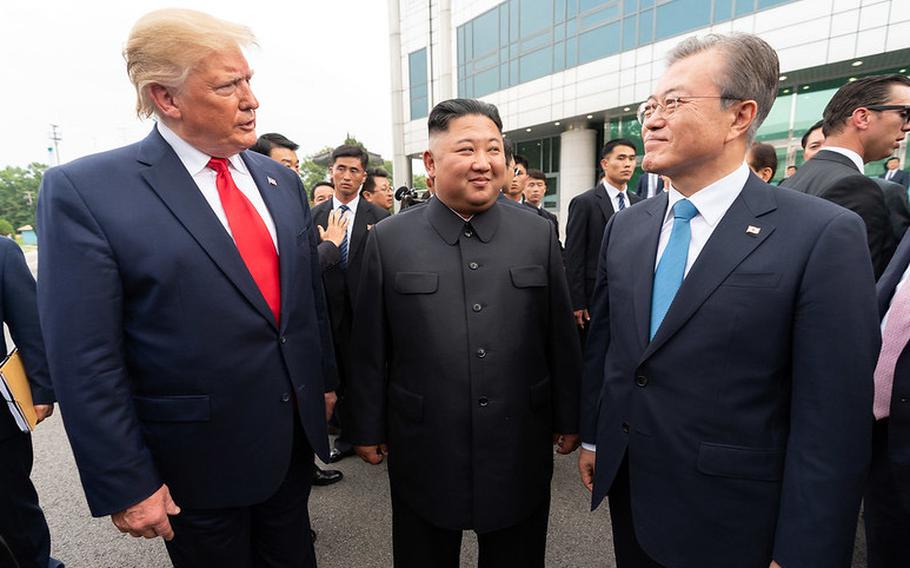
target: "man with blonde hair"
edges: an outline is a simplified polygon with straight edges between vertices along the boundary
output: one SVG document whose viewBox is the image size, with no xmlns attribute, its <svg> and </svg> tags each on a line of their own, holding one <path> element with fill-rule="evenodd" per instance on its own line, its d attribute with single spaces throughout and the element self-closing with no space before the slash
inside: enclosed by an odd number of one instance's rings
<svg viewBox="0 0 910 568">
<path fill-rule="evenodd" d="M 255 41 L 249 29 L 195 11 L 170 9 L 149 13 L 135 24 L 124 52 L 129 75 L 137 91 L 139 116 L 155 116 L 158 124 L 143 141 L 51 169 L 45 174 L 39 204 L 40 273 L 39 306 L 51 373 L 56 378 L 67 429 L 92 515 L 110 515 L 120 531 L 145 538 L 163 537 L 175 567 L 315 566 L 307 509 L 314 451 L 327 461 L 326 416 L 333 402 L 322 394 L 334 360 L 319 274 L 316 234 L 299 176 L 279 163 L 245 149 L 254 145 L 257 101 L 250 87 L 251 71 L 241 50 Z"/>
</svg>

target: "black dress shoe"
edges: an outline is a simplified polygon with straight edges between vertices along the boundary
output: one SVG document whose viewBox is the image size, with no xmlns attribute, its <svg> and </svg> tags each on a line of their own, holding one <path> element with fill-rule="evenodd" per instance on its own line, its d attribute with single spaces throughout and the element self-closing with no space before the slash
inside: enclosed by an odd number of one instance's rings
<svg viewBox="0 0 910 568">
<path fill-rule="evenodd" d="M 329 458 L 329 463 L 335 463 L 347 457 L 352 456 L 356 453 L 352 447 L 341 451 L 336 448 L 331 450 Z"/>
<path fill-rule="evenodd" d="M 313 474 L 312 485 L 317 486 L 325 486 L 333 484 L 343 479 L 343 472 L 336 470 L 332 470 L 328 469 L 324 470 L 318 467 L 314 467 Z"/>
</svg>

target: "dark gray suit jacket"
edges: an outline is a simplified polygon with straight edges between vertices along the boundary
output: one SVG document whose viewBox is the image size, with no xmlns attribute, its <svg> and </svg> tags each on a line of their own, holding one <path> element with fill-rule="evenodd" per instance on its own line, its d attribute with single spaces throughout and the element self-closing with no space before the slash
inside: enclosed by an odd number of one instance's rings
<svg viewBox="0 0 910 568">
<path fill-rule="evenodd" d="M 802 165 L 795 175 L 783 181 L 780 186 L 827 199 L 857 213 L 865 223 L 867 231 L 867 238 L 876 278 L 882 274 L 895 250 L 896 243 L 887 206 L 882 192 L 877 183 L 857 170 L 855 164 L 847 157 L 837 152 L 822 149 L 813 158 Z"/>
<path fill-rule="evenodd" d="M 908 202 L 908 191 L 906 187 L 894 182 L 886 180 L 882 178 L 872 178 L 879 186 L 883 193 L 884 199 L 889 211 L 889 215 L 895 236 L 896 242 L 900 242 L 906 230 L 910 224 L 910 202 Z"/>
<path fill-rule="evenodd" d="M 552 225 L 525 209 L 498 203 L 471 218 L 469 226 L 437 198 L 420 207 L 410 209 L 375 226 L 368 239 L 352 334 L 360 356 L 355 357 L 347 396 L 353 410 L 347 432 L 353 444 L 390 444 L 389 471 L 392 491 L 429 522 L 439 527 L 487 532 L 516 524 L 548 498 L 553 464 L 552 434 L 578 432 L 580 346 L 575 331 L 560 251 Z"/>
</svg>

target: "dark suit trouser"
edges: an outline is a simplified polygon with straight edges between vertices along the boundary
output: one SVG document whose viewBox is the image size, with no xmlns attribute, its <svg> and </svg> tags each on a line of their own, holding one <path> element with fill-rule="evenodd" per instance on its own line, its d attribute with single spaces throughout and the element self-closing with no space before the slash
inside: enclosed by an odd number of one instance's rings
<svg viewBox="0 0 910 568">
<path fill-rule="evenodd" d="M 635 535 L 631 505 L 630 482 L 629 474 L 628 455 L 625 455 L 608 495 L 615 554 L 617 568 L 662 568 L 660 564 L 651 559 L 641 547 Z"/>
<path fill-rule="evenodd" d="M 867 553 L 867 568 L 902 568 L 910 566 L 910 551 L 906 542 L 910 535 L 910 508 L 902 501 L 890 470 L 890 466 L 887 454 L 888 420 L 884 419 L 876 423 L 873 431 L 872 454 L 868 486 L 864 499 L 864 519 Z"/>
<path fill-rule="evenodd" d="M 0 537 L 13 555 L 20 568 L 48 568 L 50 545 L 50 535 L 44 515 L 38 504 L 38 497 L 30 478 L 33 461 L 32 444 L 30 434 L 16 433 L 10 437 L 0 441 Z M 9 562 L 7 552 L 0 543 L 0 565 L 5 566 L 4 562 Z M 0 412 L 6 412 L 5 403 Z"/>
<path fill-rule="evenodd" d="M 392 497 L 393 521 L 393 555 L 395 568 L 458 568 L 460 564 L 460 554 L 463 531 L 441 528 L 433 525 L 420 516 L 393 492 Z M 510 527 L 486 533 L 478 533 L 478 568 L 544 568 L 550 499 L 548 495 L 537 509 L 523 521 Z"/>
<path fill-rule="evenodd" d="M 294 445 L 291 461 L 284 480 L 274 495 L 264 502 L 252 506 L 239 508 L 182 510 L 180 514 L 170 519 L 175 535 L 174 539 L 165 545 L 175 568 L 213 568 L 220 567 L 243 568 L 316 568 L 315 553 L 309 531 L 308 501 L 312 479 L 313 453 L 299 424 L 295 418 Z"/>
</svg>

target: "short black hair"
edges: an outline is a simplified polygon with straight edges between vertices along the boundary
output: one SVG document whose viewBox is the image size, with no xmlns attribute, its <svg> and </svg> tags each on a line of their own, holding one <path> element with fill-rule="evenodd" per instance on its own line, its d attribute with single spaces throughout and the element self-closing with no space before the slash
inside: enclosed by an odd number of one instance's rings
<svg viewBox="0 0 910 568">
<path fill-rule="evenodd" d="M 389 179 L 390 177 L 388 172 L 381 168 L 374 168 L 368 171 L 368 175 L 361 189 L 361 195 L 374 192 L 376 184 L 375 178 L 378 177 Z"/>
<path fill-rule="evenodd" d="M 514 157 L 515 166 L 522 165 L 525 169 L 527 173 L 529 166 L 528 159 L 519 154 L 515 154 Z"/>
<path fill-rule="evenodd" d="M 299 145 L 295 143 L 286 137 L 278 133 L 267 133 L 260 136 L 257 141 L 249 150 L 269 157 L 272 148 L 279 147 L 286 148 L 295 152 L 299 149 Z"/>
<path fill-rule="evenodd" d="M 502 121 L 496 106 L 476 99 L 463 99 L 459 98 L 442 101 L 434 107 L 428 116 L 428 134 L 448 131 L 449 123 L 454 119 L 469 115 L 480 115 L 488 118 L 496 125 L 498 130 L 502 133 Z"/>
<path fill-rule="evenodd" d="M 892 161 L 893 160 L 900 160 L 900 158 L 896 156 L 892 156 L 888 158 L 887 158 L 884 163 L 886 165 Z"/>
<path fill-rule="evenodd" d="M 334 165 L 335 161 L 339 158 L 344 157 L 352 157 L 357 158 L 360 160 L 362 168 L 366 170 L 369 163 L 369 156 L 365 149 L 362 146 L 349 144 L 344 144 L 337 147 L 332 151 L 330 159 L 330 164 Z"/>
<path fill-rule="evenodd" d="M 544 172 L 540 170 L 536 169 L 531 169 L 527 171 L 528 178 L 542 181 L 546 184 L 546 176 Z"/>
<path fill-rule="evenodd" d="M 506 165 L 513 161 L 514 155 L 513 145 L 510 139 L 504 137 L 503 142 L 503 151 L 505 159 Z"/>
<path fill-rule="evenodd" d="M 771 168 L 771 177 L 773 178 L 776 172 L 778 165 L 778 160 L 776 150 L 773 145 L 765 143 L 756 142 L 751 146 L 750 153 L 750 166 L 755 170 L 760 170 L 767 167 Z"/>
<path fill-rule="evenodd" d="M 608 141 L 601 150 L 599 159 L 602 160 L 613 151 L 616 146 L 624 146 L 631 147 L 637 154 L 637 148 L 634 142 L 625 138 L 617 138 Z"/>
<path fill-rule="evenodd" d="M 808 138 L 811 134 L 813 132 L 818 129 L 823 127 L 824 122 L 823 120 L 819 120 L 810 127 L 803 135 L 801 139 L 801 146 L 804 151 L 807 146 Z"/>
<path fill-rule="evenodd" d="M 826 137 L 841 132 L 847 120 L 857 108 L 885 104 L 891 96 L 892 87 L 896 85 L 910 86 L 910 79 L 906 75 L 896 74 L 889 74 L 864 77 L 848 83 L 840 88 L 833 96 L 823 111 L 823 132 Z"/>
<path fill-rule="evenodd" d="M 332 182 L 328 181 L 319 181 L 315 183 L 314 183 L 311 189 L 311 192 L 315 193 L 315 189 L 321 186 L 326 186 L 330 188 L 334 191 L 334 186 Z"/>
<path fill-rule="evenodd" d="M 789 170 L 791 168 L 795 171 L 799 170 L 797 169 L 799 168 L 795 165 L 788 165 L 786 168 L 786 170 Z"/>
</svg>

